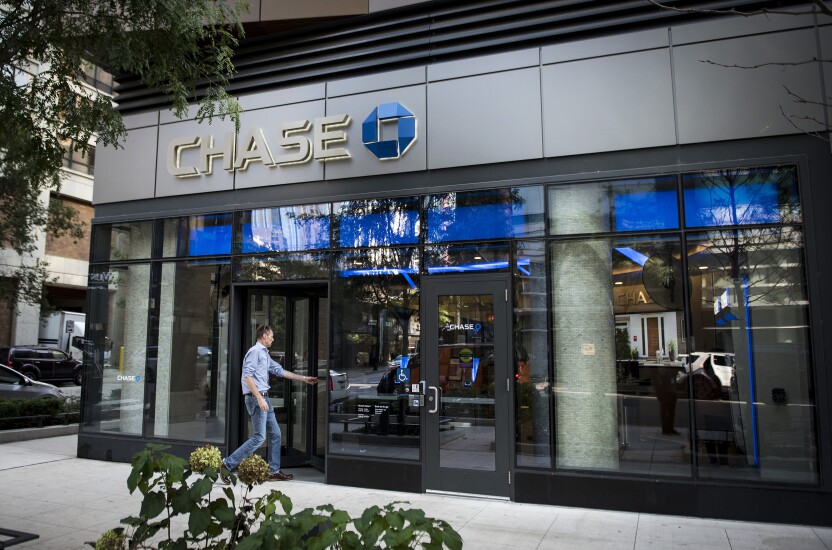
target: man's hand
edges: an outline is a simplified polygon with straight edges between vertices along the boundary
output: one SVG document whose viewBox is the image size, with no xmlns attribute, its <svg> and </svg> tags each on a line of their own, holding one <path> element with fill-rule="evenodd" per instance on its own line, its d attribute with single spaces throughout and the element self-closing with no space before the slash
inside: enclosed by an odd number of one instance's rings
<svg viewBox="0 0 832 550">
<path fill-rule="evenodd" d="M 309 385 L 314 385 L 318 383 L 317 377 L 313 376 L 304 376 L 303 375 L 302 380 Z"/>
<path fill-rule="evenodd" d="M 269 409 L 269 405 L 261 394 L 255 394 L 258 395 L 258 403 L 261 410 L 262 411 L 267 412 Z"/>
</svg>

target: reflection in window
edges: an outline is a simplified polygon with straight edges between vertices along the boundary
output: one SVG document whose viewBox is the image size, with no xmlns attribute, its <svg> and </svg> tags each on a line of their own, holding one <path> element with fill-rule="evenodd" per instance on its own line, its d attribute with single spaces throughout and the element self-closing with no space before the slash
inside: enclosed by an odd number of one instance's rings
<svg viewBox="0 0 832 550">
<path fill-rule="evenodd" d="M 802 245 L 803 235 L 799 228 L 779 227 L 725 232 L 713 232 L 692 236 L 688 241 L 689 271 L 692 282 L 692 332 L 697 348 L 689 356 L 695 402 L 696 440 L 700 477 L 809 483 L 818 483 L 818 452 L 811 366 L 808 301 Z"/>
<path fill-rule="evenodd" d="M 264 256 L 247 257 L 235 259 L 234 272 L 235 281 L 274 281 L 314 279 L 324 280 L 329 278 L 330 270 L 330 256 L 328 252 L 312 254 L 294 253 L 275 254 Z"/>
<path fill-rule="evenodd" d="M 513 352 L 516 395 L 516 453 L 518 466 L 547 468 L 551 466 L 551 447 L 550 400 L 551 382 L 549 376 L 546 291 L 545 254 L 544 242 L 518 242 L 515 246 L 515 256 L 513 315 L 514 348 Z"/>
<path fill-rule="evenodd" d="M 153 221 L 123 222 L 111 224 L 103 224 L 94 226 L 94 242 L 93 259 L 99 261 L 118 261 L 150 258 L 152 249 L 152 237 Z"/>
<path fill-rule="evenodd" d="M 329 418 L 331 436 L 330 451 L 337 453 L 410 459 L 419 459 L 420 425 L 418 395 L 410 394 L 406 385 L 396 384 L 395 375 L 397 366 L 409 365 L 411 383 L 418 383 L 420 360 L 417 347 L 419 339 L 419 276 L 418 251 L 414 249 L 379 248 L 358 252 L 341 254 L 336 258 L 332 288 L 332 370 L 345 373 L 351 382 L 348 397 L 332 406 Z"/>
<path fill-rule="evenodd" d="M 173 257 L 219 255 L 226 255 L 231 253 L 232 232 L 232 214 L 213 214 L 169 219 L 164 221 L 163 257 Z"/>
<path fill-rule="evenodd" d="M 523 187 L 460 193 L 446 193 L 427 197 L 426 202 L 427 230 L 427 242 L 438 242 L 497 239 L 543 235 L 544 228 L 542 187 Z"/>
<path fill-rule="evenodd" d="M 688 347 L 684 321 L 684 282 L 680 244 L 678 238 L 644 238 L 614 241 L 612 248 L 612 293 L 615 318 L 614 338 L 615 350 L 615 369 L 619 415 L 620 453 L 619 470 L 633 473 L 690 476 L 690 422 L 687 377 L 683 360 Z"/>
<path fill-rule="evenodd" d="M 416 197 L 393 199 L 382 199 L 363 201 L 352 201 L 336 203 L 334 213 L 334 221 L 335 241 L 344 248 L 364 247 L 419 243 L 419 201 Z"/>
<path fill-rule="evenodd" d="M 661 177 L 551 186 L 548 190 L 550 234 L 559 235 L 590 233 L 674 229 L 679 227 L 676 182 L 676 176 Z"/>
<path fill-rule="evenodd" d="M 489 244 L 487 245 L 451 245 L 427 247 L 425 251 L 425 258 L 427 274 L 459 273 L 468 272 L 504 272 L 509 270 L 509 250 L 507 244 Z"/>
<path fill-rule="evenodd" d="M 686 227 L 729 226 L 777 223 L 801 223 L 797 183 L 797 171 L 795 166 L 778 166 L 774 167 L 731 169 L 701 172 L 683 175 Z"/>
<path fill-rule="evenodd" d="M 159 310 L 158 345 L 148 349 L 148 367 L 146 381 L 150 401 L 148 425 L 154 436 L 175 439 L 224 442 L 227 364 L 227 350 L 229 319 L 230 270 L 228 261 L 213 264 L 180 262 L 165 263 L 161 267 Z"/>
<path fill-rule="evenodd" d="M 142 422 L 148 353 L 147 308 L 150 286 L 150 264 L 134 265 L 114 265 L 91 267 L 89 277 L 90 329 L 84 350 L 84 364 L 85 403 L 83 431 L 142 435 Z"/>
<path fill-rule="evenodd" d="M 330 244 L 330 204 L 317 204 L 265 209 L 250 210 L 243 213 L 242 220 L 242 253 L 249 253 L 279 251 L 295 251 L 328 248 Z"/>
<path fill-rule="evenodd" d="M 598 239 L 552 243 L 553 340 L 557 429 L 557 466 L 561 468 L 607 470 L 650 475 L 690 476 L 689 421 L 686 378 L 680 353 L 685 350 L 681 248 L 678 238 L 653 238 L 618 240 Z"/>
</svg>

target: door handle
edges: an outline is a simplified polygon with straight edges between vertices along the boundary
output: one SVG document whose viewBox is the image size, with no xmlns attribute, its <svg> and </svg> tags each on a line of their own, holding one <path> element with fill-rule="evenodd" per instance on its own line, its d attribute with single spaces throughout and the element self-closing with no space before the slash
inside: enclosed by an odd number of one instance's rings
<svg viewBox="0 0 832 550">
<path fill-rule="evenodd" d="M 438 410 L 438 401 L 439 393 L 437 387 L 433 386 L 429 386 L 428 389 L 433 391 L 434 408 L 432 409 L 428 409 L 428 413 L 436 413 Z"/>
</svg>

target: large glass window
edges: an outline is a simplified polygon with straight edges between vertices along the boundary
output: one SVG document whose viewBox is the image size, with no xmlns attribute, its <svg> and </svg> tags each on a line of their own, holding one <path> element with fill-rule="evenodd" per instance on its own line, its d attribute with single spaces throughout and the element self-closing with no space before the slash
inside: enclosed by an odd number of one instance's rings
<svg viewBox="0 0 832 550">
<path fill-rule="evenodd" d="M 804 483 L 818 483 L 818 446 L 815 423 L 816 410 L 810 354 L 809 309 L 802 244 L 803 232 L 794 226 L 709 232 L 688 238 L 689 275 L 692 289 L 691 304 L 693 346 L 688 359 L 695 401 L 696 445 L 700 477 Z"/>
<path fill-rule="evenodd" d="M 277 208 L 250 210 L 242 213 L 241 232 L 242 238 L 241 249 L 243 254 L 261 252 L 284 251 L 297 251 L 326 248 L 330 246 L 330 204 L 312 204 Z"/>
<path fill-rule="evenodd" d="M 235 281 L 276 281 L 312 279 L 328 279 L 330 272 L 330 252 L 319 252 L 317 253 L 287 253 L 238 258 L 235 259 L 234 270 Z"/>
<path fill-rule="evenodd" d="M 509 246 L 505 243 L 494 243 L 490 244 L 451 245 L 425 247 L 425 258 L 426 270 L 428 274 L 458 273 L 471 272 L 504 272 L 509 270 Z"/>
<path fill-rule="evenodd" d="M 131 265 L 111 265 L 91 267 L 89 277 L 90 308 L 89 331 L 84 351 L 84 377 L 85 391 L 83 431 L 141 435 L 142 431 L 148 349 L 147 319 L 150 284 L 150 264 L 135 264 Z"/>
<path fill-rule="evenodd" d="M 332 291 L 332 370 L 346 373 L 350 382 L 349 395 L 330 412 L 330 452 L 409 459 L 419 459 L 420 436 L 419 395 L 407 395 L 401 384 L 396 384 L 396 373 L 398 368 L 410 368 L 410 381 L 418 383 L 420 360 L 417 348 L 419 337 L 419 266 L 417 249 L 378 248 L 359 252 L 343 252 L 336 258 Z"/>
<path fill-rule="evenodd" d="M 137 222 L 124 222 L 98 225 L 94 226 L 94 238 L 93 261 L 120 261 L 142 259 L 150 259 L 152 250 L 153 221 L 139 221 Z"/>
<path fill-rule="evenodd" d="M 225 434 L 228 359 L 227 352 L 229 322 L 230 276 L 229 261 L 215 262 L 171 262 L 162 264 L 159 284 L 158 333 L 156 344 L 148 348 L 148 366 L 146 379 L 149 401 L 148 431 L 155 437 L 223 443 Z"/>
<path fill-rule="evenodd" d="M 173 257 L 217 255 L 227 255 L 231 253 L 232 235 L 232 215 L 224 213 L 168 219 L 164 221 L 163 257 Z"/>
<path fill-rule="evenodd" d="M 517 465 L 523 467 L 551 467 L 551 436 L 550 413 L 551 380 L 549 376 L 545 252 L 545 244 L 541 242 L 517 242 L 514 248 L 515 267 L 514 274 L 513 327 L 515 383 L 516 393 L 515 430 Z"/>
<path fill-rule="evenodd" d="M 336 203 L 334 207 L 334 242 L 340 247 L 345 248 L 411 244 L 419 243 L 419 197 L 409 197 L 407 198 L 366 200 Z"/>
<path fill-rule="evenodd" d="M 427 242 L 441 242 L 473 240 L 503 239 L 513 237 L 543 236 L 544 228 L 542 187 L 523 187 L 459 193 L 445 193 L 426 197 Z"/>
<path fill-rule="evenodd" d="M 550 187 L 548 193 L 550 234 L 561 235 L 592 233 L 675 229 L 679 227 L 676 176 L 660 177 L 560 185 Z"/>
<path fill-rule="evenodd" d="M 685 351 L 681 246 L 678 237 L 652 237 L 628 240 L 597 239 L 556 242 L 551 244 L 553 342 L 555 384 L 556 440 L 556 464 L 559 468 L 605 470 L 650 475 L 690 476 L 690 425 L 685 372 L 679 353 Z"/>
<path fill-rule="evenodd" d="M 682 176 L 685 206 L 685 223 L 687 227 L 738 226 L 757 224 L 801 223 L 801 215 L 797 184 L 797 169 L 793 166 L 766 167 L 716 170 L 686 174 Z"/>
</svg>

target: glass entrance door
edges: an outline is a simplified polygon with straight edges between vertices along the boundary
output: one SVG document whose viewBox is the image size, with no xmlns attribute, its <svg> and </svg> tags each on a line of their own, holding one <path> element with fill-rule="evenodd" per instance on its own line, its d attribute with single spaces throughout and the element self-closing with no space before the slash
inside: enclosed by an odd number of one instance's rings
<svg viewBox="0 0 832 550">
<path fill-rule="evenodd" d="M 268 324 L 273 328 L 274 340 L 269 354 L 287 370 L 302 375 L 317 374 L 320 383 L 313 387 L 297 382 L 271 377 L 269 394 L 282 434 L 282 466 L 289 467 L 310 464 L 323 471 L 325 447 L 316 442 L 326 434 L 326 414 L 318 414 L 318 403 L 327 401 L 327 372 L 328 342 L 327 323 L 319 317 L 327 311 L 327 300 L 323 293 L 310 289 L 250 289 L 246 300 L 247 310 L 243 339 L 243 351 L 254 344 L 257 325 Z M 245 439 L 251 435 L 250 417 L 241 406 L 240 414 L 245 426 L 242 432 Z"/>
<path fill-rule="evenodd" d="M 513 385 L 509 377 L 508 288 L 508 278 L 483 277 L 460 279 L 438 279 L 425 282 L 425 359 L 423 366 L 425 373 L 425 480 L 427 490 L 509 496 L 510 418 L 509 401 Z"/>
</svg>

